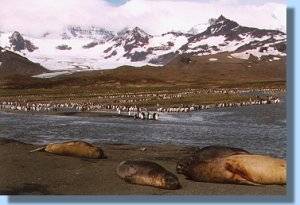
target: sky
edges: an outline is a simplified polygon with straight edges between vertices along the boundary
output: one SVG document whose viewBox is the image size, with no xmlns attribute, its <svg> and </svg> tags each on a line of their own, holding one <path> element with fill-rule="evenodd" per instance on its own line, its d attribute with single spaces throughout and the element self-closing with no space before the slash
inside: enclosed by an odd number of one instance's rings
<svg viewBox="0 0 300 205">
<path fill-rule="evenodd" d="M 262 4 L 270 2 L 286 4 L 287 2 L 287 0 L 238 0 L 239 3 L 244 5 L 247 4 L 252 4 L 253 6 L 253 4 L 257 5 L 258 4 Z M 125 2 L 129 0 L 106 0 L 109 2 L 113 4 L 118 6 L 119 5 L 123 5 L 121 4 L 127 3 Z M 206 2 L 210 2 L 210 0 L 189 0 L 191 1 Z M 225 0 L 223 1 L 227 1 L 229 0 Z"/>
<path fill-rule="evenodd" d="M 242 25 L 263 28 L 277 28 L 285 27 L 286 15 L 286 0 L 83 0 L 45 0 L 41 1 L 33 0 L 1 0 L 0 19 L 0 31 L 12 31 L 16 30 L 26 34 L 35 34 L 39 35 L 48 32 L 53 32 L 60 31 L 68 25 L 84 25 L 82 26 L 95 25 L 117 32 L 125 27 L 140 27 L 150 34 L 155 35 L 161 34 L 170 31 L 187 31 L 195 25 L 200 24 L 207 23 L 209 18 L 216 18 L 222 14 L 226 17 L 236 21 Z"/>
</svg>

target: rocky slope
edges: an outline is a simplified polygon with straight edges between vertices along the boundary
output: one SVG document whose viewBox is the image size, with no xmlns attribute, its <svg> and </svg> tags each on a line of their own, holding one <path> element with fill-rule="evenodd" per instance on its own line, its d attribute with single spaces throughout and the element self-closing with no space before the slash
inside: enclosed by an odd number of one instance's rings
<svg viewBox="0 0 300 205">
<path fill-rule="evenodd" d="M 26 58 L 19 55 L 10 51 L 8 51 L 0 47 L 0 77 L 2 77 L 12 75 L 25 75 L 30 76 L 44 73 L 48 72 L 50 72 L 39 64 L 35 63 L 34 63 L 30 61 Z"/>
</svg>

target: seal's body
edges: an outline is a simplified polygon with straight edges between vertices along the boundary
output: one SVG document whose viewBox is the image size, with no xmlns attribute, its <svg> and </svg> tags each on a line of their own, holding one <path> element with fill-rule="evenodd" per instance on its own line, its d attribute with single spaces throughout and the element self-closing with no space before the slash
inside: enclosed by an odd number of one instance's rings
<svg viewBox="0 0 300 205">
<path fill-rule="evenodd" d="M 196 153 L 198 156 L 198 158 L 209 159 L 220 157 L 235 155 L 240 154 L 250 154 L 249 152 L 243 149 L 233 147 L 221 146 L 216 145 L 214 146 L 208 146 L 196 151 Z"/>
<path fill-rule="evenodd" d="M 220 157 L 224 157 L 233 155 L 242 154 L 250 154 L 248 151 L 238 148 L 222 146 L 208 146 L 196 151 L 195 153 L 190 156 L 185 157 L 183 158 L 178 161 L 176 169 L 177 173 L 184 173 L 185 171 L 184 169 L 188 168 L 189 170 L 189 165 L 196 161 L 197 162 L 201 161 L 205 161 L 216 158 Z"/>
<path fill-rule="evenodd" d="M 129 183 L 150 186 L 157 187 L 163 189 L 169 189 L 171 190 L 178 189 L 181 187 L 179 182 L 177 176 L 167 170 L 161 166 L 153 162 L 147 161 L 143 161 L 133 160 L 131 161 L 127 161 L 121 162 L 117 168 L 117 173 L 119 177 L 123 179 L 127 182 Z"/>
<path fill-rule="evenodd" d="M 286 184 L 286 161 L 281 159 L 260 155 L 239 154 L 229 156 L 221 157 L 205 160 L 195 160 L 182 170 L 184 175 L 191 179 L 195 181 L 207 182 L 222 183 L 228 183 L 247 184 L 251 185 L 270 184 Z"/>
<path fill-rule="evenodd" d="M 69 141 L 71 142 L 58 143 L 50 144 L 46 146 L 44 150 L 47 152 L 55 154 L 69 156 L 87 158 L 92 158 L 96 159 L 105 158 L 103 151 L 98 147 L 92 145 L 88 143 L 81 141 Z"/>
</svg>

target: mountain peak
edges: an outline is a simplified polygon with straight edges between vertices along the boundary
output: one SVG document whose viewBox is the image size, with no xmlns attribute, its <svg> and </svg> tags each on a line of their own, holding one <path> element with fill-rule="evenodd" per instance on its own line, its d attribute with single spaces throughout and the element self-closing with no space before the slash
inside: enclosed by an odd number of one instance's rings
<svg viewBox="0 0 300 205">
<path fill-rule="evenodd" d="M 144 32 L 142 29 L 136 26 L 137 27 L 134 27 L 133 31 L 140 32 Z"/>
<path fill-rule="evenodd" d="M 12 40 L 17 40 L 15 41 L 24 40 L 21 34 L 19 33 L 21 32 L 15 31 L 14 31 L 10 38 Z"/>
<path fill-rule="evenodd" d="M 236 26 L 240 25 L 236 22 L 230 19 L 229 19 L 222 15 L 220 15 L 215 21 L 213 25 L 216 24 L 220 24 L 225 25 L 229 26 L 228 25 L 232 26 Z"/>
<path fill-rule="evenodd" d="M 216 20 L 216 22 L 219 22 L 228 20 L 230 19 L 228 19 L 222 15 L 220 15 Z"/>
<path fill-rule="evenodd" d="M 32 44 L 29 40 L 24 39 L 22 35 L 18 31 L 14 31 L 12 35 L 9 37 L 10 47 L 15 51 L 19 51 L 27 49 L 29 52 L 33 52 L 34 50 L 38 49 L 37 47 Z"/>
<path fill-rule="evenodd" d="M 135 27 L 133 30 L 133 32 L 143 37 L 151 37 L 151 35 L 145 32 L 145 31 L 138 27 Z"/>
<path fill-rule="evenodd" d="M 211 24 L 203 33 L 200 34 L 205 35 L 225 35 L 229 33 L 233 30 L 240 26 L 239 25 L 237 22 L 236 22 L 226 18 L 222 15 L 221 15 L 214 21 Z"/>
<path fill-rule="evenodd" d="M 9 41 L 14 51 L 20 51 L 25 49 L 25 41 L 23 37 L 18 31 L 14 31 L 12 35 L 9 37 Z"/>
<path fill-rule="evenodd" d="M 120 37 L 123 38 L 132 38 L 130 37 L 137 38 L 148 38 L 152 37 L 151 35 L 145 32 L 145 31 L 138 27 L 130 28 L 127 27 L 125 28 L 116 34 Z"/>
</svg>

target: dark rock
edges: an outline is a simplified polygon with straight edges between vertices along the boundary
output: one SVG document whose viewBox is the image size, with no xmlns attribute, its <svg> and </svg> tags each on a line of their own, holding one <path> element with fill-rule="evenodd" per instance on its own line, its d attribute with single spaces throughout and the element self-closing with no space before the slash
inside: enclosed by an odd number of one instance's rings
<svg viewBox="0 0 300 205">
<path fill-rule="evenodd" d="M 286 42 L 282 42 L 280 43 L 275 44 L 270 46 L 273 47 L 277 50 L 281 52 L 287 52 L 287 46 Z"/>
<path fill-rule="evenodd" d="M 117 51 L 115 49 L 111 54 L 105 57 L 105 59 L 107 59 L 116 55 L 117 55 Z"/>
<path fill-rule="evenodd" d="M 107 53 L 111 51 L 113 47 L 110 47 L 105 50 L 104 49 L 104 53 Z"/>
<path fill-rule="evenodd" d="M 32 44 L 29 40 L 25 40 L 19 32 L 15 31 L 9 38 L 10 43 L 14 51 L 21 51 L 26 49 L 30 52 L 32 52 L 38 48 Z"/>
<path fill-rule="evenodd" d="M 160 65 L 164 65 L 168 63 L 177 56 L 177 53 L 175 52 L 171 52 L 163 55 L 161 55 L 156 58 L 151 59 L 149 62 L 149 63 L 154 64 Z"/>
<path fill-rule="evenodd" d="M 70 50 L 73 48 L 68 46 L 68 45 L 60 45 L 56 47 L 56 49 L 61 50 Z"/>
<path fill-rule="evenodd" d="M 135 62 L 142 61 L 146 60 L 147 55 L 150 53 L 146 52 L 143 52 L 144 51 L 140 52 L 135 52 L 132 54 L 125 54 L 124 57 L 130 58 L 132 62 Z"/>
<path fill-rule="evenodd" d="M 88 44 L 83 46 L 84 49 L 87 49 L 92 48 L 98 45 L 98 42 L 92 42 Z"/>
</svg>

